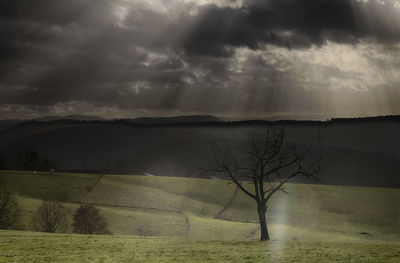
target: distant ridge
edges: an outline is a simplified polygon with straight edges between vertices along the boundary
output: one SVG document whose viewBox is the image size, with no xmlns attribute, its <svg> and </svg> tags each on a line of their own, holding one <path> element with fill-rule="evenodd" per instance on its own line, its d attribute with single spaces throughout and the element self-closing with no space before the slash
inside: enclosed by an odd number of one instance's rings
<svg viewBox="0 0 400 263">
<path fill-rule="evenodd" d="M 128 119 L 120 119 L 116 121 L 119 121 L 133 124 L 146 125 L 154 125 L 173 124 L 196 123 L 224 122 L 221 119 L 215 116 L 211 115 L 186 115 L 188 116 L 184 116 L 162 117 L 141 117 L 132 119 L 126 118 Z"/>
<path fill-rule="evenodd" d="M 9 128 L 11 128 L 20 124 L 28 123 L 33 122 L 49 122 L 62 120 L 77 121 L 107 121 L 101 117 L 84 115 L 73 114 L 75 115 L 57 116 L 46 116 L 37 118 L 29 119 L 10 119 L 0 120 L 0 132 Z"/>
<path fill-rule="evenodd" d="M 321 126 L 344 123 L 355 123 L 386 122 L 400 122 L 400 115 L 394 115 L 366 117 L 333 118 L 325 120 L 292 120 L 288 119 L 282 120 L 244 120 L 226 121 L 212 115 L 194 115 L 167 117 L 146 117 L 119 119 L 109 120 L 98 117 L 81 115 L 70 115 L 66 116 L 51 116 L 28 120 L 0 120 L 0 132 L 4 131 L 13 127 L 19 126 L 20 127 L 32 125 L 42 126 L 55 125 L 77 125 L 81 126 L 94 125 L 100 125 L 104 126 L 116 124 L 126 126 L 142 126 L 146 127 L 151 126 L 197 126 L 202 127 L 206 126 L 229 127 L 243 126 L 286 125 L 323 125 Z"/>
<path fill-rule="evenodd" d="M 282 120 L 244 120 L 226 121 L 211 115 L 194 115 L 192 116 L 164 117 L 148 117 L 132 119 L 117 119 L 116 122 L 138 126 L 177 126 L 181 125 L 188 126 L 239 126 L 254 125 L 258 126 L 267 125 L 293 124 L 308 125 L 327 125 L 341 123 L 375 122 L 386 121 L 391 121 L 400 122 L 400 115 L 375 116 L 371 117 L 360 117 L 338 118 L 333 118 L 325 120 L 292 120 L 288 119 Z"/>
<path fill-rule="evenodd" d="M 342 118 L 333 118 L 329 121 L 332 122 L 346 122 L 371 121 L 389 120 L 390 121 L 400 121 L 400 115 L 385 115 L 383 116 L 365 117 L 360 117 Z"/>
<path fill-rule="evenodd" d="M 21 120 L 15 119 L 17 120 L 0 120 L 0 132 L 14 126 L 23 122 L 25 121 Z"/>
<path fill-rule="evenodd" d="M 45 121 L 64 120 L 69 120 L 88 121 L 102 121 L 106 119 L 100 117 L 94 116 L 85 115 L 73 114 L 74 115 L 58 116 L 46 116 L 38 118 L 32 119 L 34 121 Z"/>
</svg>

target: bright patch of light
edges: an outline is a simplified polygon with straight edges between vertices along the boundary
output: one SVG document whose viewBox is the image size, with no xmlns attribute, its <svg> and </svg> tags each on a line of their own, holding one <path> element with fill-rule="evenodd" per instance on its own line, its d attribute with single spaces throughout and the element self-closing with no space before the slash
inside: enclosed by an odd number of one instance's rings
<svg viewBox="0 0 400 263">
<path fill-rule="evenodd" d="M 329 42 L 321 47 L 313 47 L 309 49 L 299 50 L 289 50 L 282 48 L 272 47 L 268 47 L 269 51 L 262 56 L 267 57 L 271 57 L 270 61 L 275 62 L 279 60 L 281 64 L 286 58 L 288 63 L 284 63 L 289 71 L 302 73 L 303 77 L 309 80 L 304 83 L 324 83 L 328 82 L 330 88 L 335 89 L 345 89 L 361 91 L 380 86 L 388 82 L 400 81 L 400 76 L 392 70 L 399 56 L 395 56 L 382 51 L 374 45 L 363 43 L 356 45 L 348 45 Z M 377 61 L 381 64 L 372 63 Z"/>
<path fill-rule="evenodd" d="M 117 23 L 120 27 L 124 27 L 125 25 L 124 23 L 127 16 L 128 16 L 129 12 L 127 8 L 119 5 L 114 8 L 114 15 L 115 15 L 117 19 Z"/>
<path fill-rule="evenodd" d="M 375 2 L 379 4 L 384 5 L 390 4 L 395 5 L 398 3 L 398 0 L 355 0 L 356 2 L 361 3 L 370 3 Z"/>
<path fill-rule="evenodd" d="M 146 61 L 142 62 L 142 65 L 149 66 L 154 64 L 161 63 L 167 60 L 168 58 L 168 56 L 167 55 L 153 52 L 148 52 Z"/>
<path fill-rule="evenodd" d="M 161 13 L 167 13 L 173 15 L 180 12 L 185 11 L 189 13 L 193 11 L 198 7 L 210 4 L 213 4 L 219 7 L 240 8 L 243 4 L 243 0 L 167 0 L 169 1 L 161 0 L 117 0 L 118 9 L 114 12 L 116 12 L 117 17 L 123 17 L 125 11 L 121 10 L 121 6 L 125 7 L 129 6 L 130 7 L 140 6 Z"/>
<path fill-rule="evenodd" d="M 142 90 L 150 89 L 150 88 L 146 82 L 142 81 L 138 81 L 134 83 L 133 83 L 131 87 L 131 89 L 135 94 L 139 94 Z"/>
<path fill-rule="evenodd" d="M 192 3 L 201 6 L 201 5 L 214 4 L 221 7 L 225 7 L 238 8 L 242 6 L 243 4 L 243 0 L 182 0 L 182 2 L 187 3 Z"/>
</svg>

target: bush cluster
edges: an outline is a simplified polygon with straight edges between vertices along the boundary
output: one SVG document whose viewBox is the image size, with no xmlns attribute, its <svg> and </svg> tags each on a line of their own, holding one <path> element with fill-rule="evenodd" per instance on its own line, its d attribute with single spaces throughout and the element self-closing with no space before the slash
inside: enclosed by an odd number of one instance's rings
<svg viewBox="0 0 400 263">
<path fill-rule="evenodd" d="M 36 231 L 55 233 L 64 233 L 70 231 L 70 218 L 71 212 L 60 203 L 53 201 L 43 201 L 34 214 L 33 213 L 32 219 L 33 225 Z M 72 224 L 74 233 L 85 234 L 106 234 L 110 233 L 107 227 L 106 219 L 100 214 L 100 210 L 91 204 L 81 204 L 79 208 L 72 214 L 73 223 Z"/>
</svg>

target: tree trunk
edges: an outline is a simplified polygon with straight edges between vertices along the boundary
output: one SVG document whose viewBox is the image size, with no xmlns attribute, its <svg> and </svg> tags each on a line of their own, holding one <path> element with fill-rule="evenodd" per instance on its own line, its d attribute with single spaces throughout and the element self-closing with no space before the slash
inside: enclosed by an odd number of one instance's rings
<svg viewBox="0 0 400 263">
<path fill-rule="evenodd" d="M 261 234 L 260 241 L 265 241 L 270 239 L 267 227 L 266 216 L 266 208 L 262 204 L 258 204 L 258 213 L 259 217 L 260 229 Z"/>
</svg>

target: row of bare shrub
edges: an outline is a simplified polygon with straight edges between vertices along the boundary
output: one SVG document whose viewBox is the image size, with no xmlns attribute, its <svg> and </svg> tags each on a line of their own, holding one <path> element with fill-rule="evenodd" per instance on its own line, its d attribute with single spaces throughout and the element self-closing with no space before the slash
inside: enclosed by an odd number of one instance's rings
<svg viewBox="0 0 400 263">
<path fill-rule="evenodd" d="M 74 211 L 65 207 L 62 203 L 54 201 L 42 201 L 41 205 L 34 212 L 31 219 L 34 230 L 43 232 L 56 233 L 62 233 L 69 232 L 72 225 L 72 230 L 74 233 L 85 234 L 107 234 L 111 232 L 107 228 L 107 223 L 104 217 L 100 214 L 100 210 L 91 204 L 82 204 Z M 5 180 L 0 177 L 0 229 L 23 229 L 22 218 L 22 210 L 18 204 L 17 200 L 14 194 L 7 189 Z"/>
<path fill-rule="evenodd" d="M 69 231 L 71 225 L 70 222 L 70 215 L 72 214 L 73 221 L 72 225 L 74 233 L 85 234 L 108 234 L 107 224 L 105 218 L 100 214 L 100 210 L 91 204 L 81 204 L 73 213 L 60 203 L 53 201 L 44 201 L 33 214 L 32 217 L 33 226 L 36 231 L 54 233 L 64 233 Z"/>
</svg>

